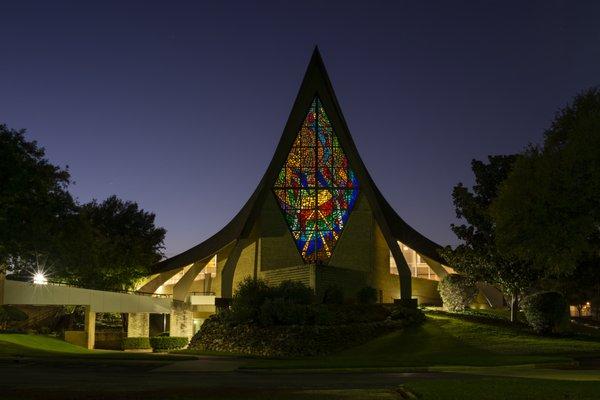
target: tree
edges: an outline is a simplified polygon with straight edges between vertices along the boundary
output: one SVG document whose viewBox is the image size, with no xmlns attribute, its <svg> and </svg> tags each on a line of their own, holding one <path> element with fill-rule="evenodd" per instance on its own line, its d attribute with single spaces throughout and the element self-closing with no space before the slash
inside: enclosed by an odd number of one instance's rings
<svg viewBox="0 0 600 400">
<path fill-rule="evenodd" d="M 56 265 L 54 272 L 56 277 L 70 284 L 82 287 L 109 290 L 118 290 L 131 289 L 139 279 L 149 274 L 149 266 L 161 260 L 165 230 L 154 225 L 155 215 L 140 209 L 136 203 L 121 200 L 115 196 L 111 196 L 101 203 L 94 201 L 80 206 L 78 213 L 70 218 L 62 234 L 61 262 Z"/>
<path fill-rule="evenodd" d="M 600 293 L 600 180 L 600 92 L 598 88 L 593 88 L 575 97 L 574 101 L 558 113 L 544 137 L 542 146 L 530 146 L 517 160 L 512 172 L 502 186 L 499 195 L 491 207 L 496 225 L 498 249 L 517 258 L 529 260 L 533 267 L 545 275 L 556 280 L 579 280 L 575 274 L 589 277 L 579 284 L 587 286 L 588 292 Z M 568 285 L 563 285 L 564 290 L 569 291 Z"/>
<path fill-rule="evenodd" d="M 528 265 L 513 257 L 508 257 L 498 250 L 495 243 L 495 225 L 490 212 L 490 207 L 498 192 L 501 183 L 506 179 L 516 159 L 515 155 L 488 156 L 488 163 L 474 159 L 471 165 L 475 178 L 475 184 L 471 190 L 460 183 L 454 187 L 452 195 L 457 217 L 466 223 L 450 226 L 462 243 L 454 249 L 446 247 L 443 252 L 444 258 L 459 272 L 467 275 L 478 281 L 485 282 L 499 287 L 510 298 L 511 314 L 511 321 L 515 321 L 519 295 L 532 284 L 536 277 L 532 272 Z"/>
<path fill-rule="evenodd" d="M 535 267 L 560 275 L 572 273 L 581 257 L 598 256 L 600 235 L 600 90 L 592 89 L 574 98 L 574 102 L 558 113 L 550 128 L 546 131 L 543 147 L 531 146 L 519 157 L 512 172 L 504 184 L 493 207 L 498 234 L 497 239 L 499 247 L 508 253 L 531 260 Z"/>
<path fill-rule="evenodd" d="M 22 275 L 37 267 L 37 263 L 40 258 L 45 259 L 55 252 L 57 244 L 56 240 L 65 220 L 76 211 L 75 203 L 67 190 L 70 180 L 69 170 L 51 164 L 45 157 L 45 151 L 34 141 L 26 141 L 24 130 L 13 130 L 0 123 L 0 272 L 7 272 Z"/>
</svg>

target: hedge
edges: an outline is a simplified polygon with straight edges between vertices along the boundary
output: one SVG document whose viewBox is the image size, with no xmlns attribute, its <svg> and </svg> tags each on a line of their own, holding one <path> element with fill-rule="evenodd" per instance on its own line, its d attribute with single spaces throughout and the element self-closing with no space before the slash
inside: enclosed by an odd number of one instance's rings
<svg viewBox="0 0 600 400">
<path fill-rule="evenodd" d="M 522 303 L 522 306 L 527 322 L 536 333 L 541 334 L 558 334 L 567 333 L 569 329 L 569 322 L 568 305 L 563 295 L 557 292 L 541 292 L 526 297 Z"/>
<path fill-rule="evenodd" d="M 183 348 L 187 346 L 189 341 L 187 337 L 178 337 L 156 336 L 150 338 L 150 344 L 154 352 L 160 352 L 179 349 Z"/>
<path fill-rule="evenodd" d="M 148 337 L 127 337 L 122 339 L 122 350 L 126 350 L 151 349 L 150 341 Z"/>
<path fill-rule="evenodd" d="M 358 304 L 373 304 L 377 303 L 378 299 L 378 294 L 377 289 L 370 286 L 365 286 L 357 292 L 356 299 Z"/>
</svg>

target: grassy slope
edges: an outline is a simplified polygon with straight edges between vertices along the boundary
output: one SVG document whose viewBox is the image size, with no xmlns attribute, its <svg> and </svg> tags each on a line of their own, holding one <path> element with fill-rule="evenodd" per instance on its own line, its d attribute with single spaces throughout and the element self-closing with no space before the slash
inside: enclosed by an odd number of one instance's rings
<svg viewBox="0 0 600 400">
<path fill-rule="evenodd" d="M 0 355 L 12 355 L 33 356 L 46 354 L 51 356 L 53 353 L 78 355 L 81 354 L 92 354 L 93 352 L 87 349 L 71 344 L 59 339 L 46 336 L 21 334 L 0 334 Z"/>
<path fill-rule="evenodd" d="M 573 356 L 593 352 L 600 355 L 600 341 L 565 338 L 555 338 L 539 337 L 508 326 L 471 322 L 445 315 L 429 315 L 426 323 L 422 326 L 391 334 L 378 338 L 368 343 L 331 356 L 286 360 L 259 359 L 251 361 L 246 367 L 265 368 L 342 368 L 365 367 L 411 367 L 441 365 L 462 365 L 487 366 L 567 361 Z"/>
<path fill-rule="evenodd" d="M 504 378 L 483 378 L 485 379 L 449 380 L 437 380 L 415 381 L 407 383 L 405 387 L 421 399 L 428 400 L 451 400 L 460 399 L 495 400 L 500 399 L 523 400 L 539 399 L 550 400 L 567 400 L 571 399 L 584 400 L 598 399 L 600 391 L 600 383 L 594 382 L 578 382 L 526 379 Z"/>
<path fill-rule="evenodd" d="M 40 335 L 16 334 L 0 334 L 0 356 L 35 357 L 59 357 L 78 358 L 101 359 L 124 359 L 145 360 L 166 361 L 188 359 L 192 359 L 195 357 L 189 357 L 173 355 L 163 355 L 102 350 L 89 350 L 66 342 L 56 338 Z"/>
</svg>

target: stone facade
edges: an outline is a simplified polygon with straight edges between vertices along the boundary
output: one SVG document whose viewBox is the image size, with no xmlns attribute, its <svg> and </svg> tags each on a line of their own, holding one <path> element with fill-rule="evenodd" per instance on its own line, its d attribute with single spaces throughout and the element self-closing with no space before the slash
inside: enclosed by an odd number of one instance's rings
<svg viewBox="0 0 600 400">
<path fill-rule="evenodd" d="M 128 320 L 127 337 L 148 337 L 149 335 L 150 322 L 149 321 L 149 313 L 128 313 Z"/>
<path fill-rule="evenodd" d="M 170 315 L 170 336 L 177 337 L 186 337 L 189 339 L 191 339 L 194 333 L 194 319 L 193 312 L 189 310 L 179 307 L 174 307 Z"/>
</svg>

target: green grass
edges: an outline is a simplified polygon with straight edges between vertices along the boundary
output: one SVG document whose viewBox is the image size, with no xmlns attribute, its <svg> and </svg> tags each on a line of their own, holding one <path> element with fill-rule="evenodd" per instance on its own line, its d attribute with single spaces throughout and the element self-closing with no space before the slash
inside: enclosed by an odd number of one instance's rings
<svg viewBox="0 0 600 400">
<path fill-rule="evenodd" d="M 423 400 L 453 400 L 460 399 L 495 400 L 500 399 L 523 400 L 541 399 L 548 400 L 587 400 L 598 399 L 600 391 L 600 383 L 594 382 L 578 382 L 526 379 L 504 378 L 485 378 L 483 379 L 470 379 L 464 380 L 452 379 L 413 381 L 406 384 L 405 388 Z"/>
<path fill-rule="evenodd" d="M 85 348 L 71 344 L 59 339 L 53 337 L 41 335 L 17 334 L 0 334 L 0 356 L 9 357 L 53 357 L 91 359 L 122 359 L 145 360 L 168 361 L 176 361 L 184 359 L 194 359 L 195 357 L 179 355 L 171 355 L 140 353 L 131 353 L 118 351 L 102 350 L 89 350 Z"/>
<path fill-rule="evenodd" d="M 248 362 L 246 368 L 374 368 L 397 367 L 424 367 L 438 365 L 456 365 L 479 366 L 512 365 L 570 361 L 573 356 L 581 355 L 600 354 L 600 341 L 589 339 L 540 337 L 504 324 L 473 322 L 447 315 L 430 314 L 425 324 L 381 337 L 361 346 L 355 347 L 334 355 L 319 357 L 286 360 L 258 359 Z"/>
</svg>

